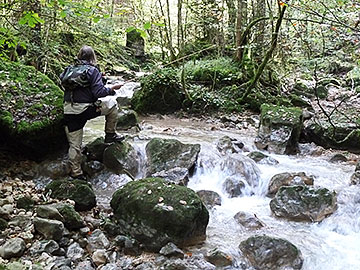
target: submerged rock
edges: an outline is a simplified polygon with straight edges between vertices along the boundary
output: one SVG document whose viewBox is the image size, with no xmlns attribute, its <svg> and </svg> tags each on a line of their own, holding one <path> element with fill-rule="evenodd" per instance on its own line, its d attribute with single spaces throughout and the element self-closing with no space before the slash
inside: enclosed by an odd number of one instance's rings
<svg viewBox="0 0 360 270">
<path fill-rule="evenodd" d="M 239 246 L 240 249 L 244 255 L 256 269 L 263 270 L 297 270 L 301 269 L 303 264 L 303 260 L 302 255 L 299 249 L 287 240 L 278 238 L 274 238 L 264 235 L 260 236 L 253 236 L 242 242 Z"/>
<path fill-rule="evenodd" d="M 207 261 L 208 261 L 217 267 L 223 267 L 227 266 L 232 265 L 233 261 L 233 260 L 232 256 L 223 251 L 216 248 L 207 252 L 206 257 Z"/>
<path fill-rule="evenodd" d="M 262 153 L 263 152 L 255 151 L 254 151 L 249 154 L 248 155 L 249 158 L 253 159 L 256 163 L 263 164 L 275 165 L 279 163 L 277 160 L 269 156 Z"/>
<path fill-rule="evenodd" d="M 298 143 L 303 123 L 302 113 L 301 109 L 293 107 L 288 107 L 265 104 L 261 105 L 261 120 L 257 138 L 255 140 L 255 145 L 260 149 L 262 149 L 279 154 L 295 154 L 298 150 Z"/>
<path fill-rule="evenodd" d="M 146 173 L 147 177 L 154 176 L 160 176 L 165 179 L 175 182 L 183 181 L 185 177 L 190 176 L 196 164 L 197 158 L 200 151 L 200 144 L 184 144 L 177 140 L 173 139 L 169 139 L 153 138 L 146 146 L 146 152 L 148 160 L 147 172 Z M 179 174 L 174 174 L 174 167 Z"/>
<path fill-rule="evenodd" d="M 130 182 L 115 192 L 110 203 L 116 219 L 130 235 L 143 244 L 147 250 L 159 251 L 164 245 L 170 241 L 177 245 L 182 246 L 198 242 L 204 240 L 206 236 L 205 233 L 209 218 L 208 212 L 195 192 L 189 188 L 169 183 L 161 178 L 148 178 Z"/>
<path fill-rule="evenodd" d="M 225 181 L 223 185 L 224 190 L 229 194 L 230 198 L 242 196 L 242 190 L 245 186 L 244 182 L 241 180 L 235 177 L 228 177 Z"/>
<path fill-rule="evenodd" d="M 294 173 L 290 173 L 284 172 L 286 173 L 282 173 L 274 175 L 270 180 L 268 188 L 268 195 L 272 196 L 276 194 L 280 187 L 284 186 L 305 185 L 313 185 L 314 181 L 313 176 L 307 176 L 304 172 Z"/>
<path fill-rule="evenodd" d="M 199 190 L 201 191 L 197 191 L 198 196 L 199 196 L 204 204 L 204 205 L 210 209 L 217 205 L 221 205 L 221 198 L 219 194 L 214 191 L 208 190 Z"/>
<path fill-rule="evenodd" d="M 243 226 L 248 229 L 253 230 L 259 229 L 263 227 L 264 227 L 264 225 L 259 218 L 257 218 L 255 214 L 252 214 L 240 211 L 234 216 L 235 221 Z"/>
<path fill-rule="evenodd" d="M 318 189 L 306 186 L 291 186 L 289 187 L 281 187 L 276 194 L 275 198 L 270 201 L 270 207 L 273 213 L 277 216 L 296 221 L 306 221 L 317 222 L 323 220 L 327 216 L 333 213 L 337 208 L 335 192 L 331 192 L 325 188 L 318 188 Z"/>
</svg>

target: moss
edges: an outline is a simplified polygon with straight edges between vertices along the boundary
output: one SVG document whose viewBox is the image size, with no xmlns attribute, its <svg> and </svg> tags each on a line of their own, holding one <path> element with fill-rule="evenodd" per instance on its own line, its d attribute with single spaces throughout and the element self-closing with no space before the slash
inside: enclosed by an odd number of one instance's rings
<svg viewBox="0 0 360 270">
<path fill-rule="evenodd" d="M 22 197 L 17 200 L 16 207 L 20 209 L 30 210 L 34 207 L 35 203 L 35 202 L 32 198 L 25 196 L 23 197 Z"/>
<path fill-rule="evenodd" d="M 266 122 L 267 121 L 271 121 L 271 123 L 276 124 L 280 123 L 283 125 L 298 125 L 300 119 L 302 119 L 302 110 L 298 108 L 294 107 L 276 106 L 277 105 L 266 104 L 262 104 L 261 107 L 261 119 Z"/>
<path fill-rule="evenodd" d="M 0 219 L 0 232 L 4 231 L 8 226 L 8 225 L 7 221 L 1 218 Z"/>
<path fill-rule="evenodd" d="M 83 220 L 79 213 L 76 212 L 73 206 L 65 204 L 58 208 L 59 212 L 64 218 L 64 224 L 66 228 L 71 229 L 76 229 L 80 228 L 84 226 Z"/>
</svg>

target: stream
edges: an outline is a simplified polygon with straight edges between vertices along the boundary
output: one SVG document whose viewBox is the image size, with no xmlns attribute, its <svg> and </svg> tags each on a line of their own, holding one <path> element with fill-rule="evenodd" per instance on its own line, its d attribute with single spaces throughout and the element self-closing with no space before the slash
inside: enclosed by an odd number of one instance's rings
<svg viewBox="0 0 360 270">
<path fill-rule="evenodd" d="M 335 153 L 330 150 L 319 156 L 312 156 L 308 154 L 308 150 L 315 146 L 309 145 L 302 145 L 300 154 L 295 156 L 279 155 L 265 153 L 280 162 L 276 165 L 257 164 L 250 162 L 246 165 L 249 172 L 253 172 L 255 185 L 246 185 L 241 197 L 231 198 L 223 189 L 223 182 L 231 173 L 231 169 L 223 165 L 223 158 L 216 149 L 216 141 L 226 135 L 245 144 L 242 154 L 246 156 L 249 152 L 257 150 L 253 142 L 256 135 L 256 129 L 249 125 L 242 129 L 227 128 L 218 122 L 166 116 L 149 116 L 140 118 L 141 132 L 123 132 L 127 137 L 128 142 L 135 146 L 142 155 L 142 164 L 146 163 L 145 150 L 145 145 L 152 137 L 171 138 L 176 139 L 184 143 L 197 143 L 201 145 L 201 150 L 196 169 L 187 186 L 195 191 L 202 190 L 211 190 L 216 192 L 222 197 L 222 204 L 210 210 L 210 218 L 207 230 L 207 238 L 202 247 L 191 247 L 189 251 L 204 247 L 209 250 L 216 247 L 234 258 L 233 266 L 225 269 L 242 269 L 241 264 L 239 246 L 240 242 L 256 234 L 282 238 L 289 241 L 301 250 L 304 260 L 303 270 L 351 270 L 360 269 L 360 186 L 349 185 L 351 176 L 355 169 L 355 163 L 330 163 L 329 159 Z M 314 175 L 314 187 L 323 187 L 336 191 L 338 208 L 332 215 L 317 223 L 295 222 L 275 217 L 272 213 L 269 206 L 270 198 L 266 197 L 268 184 L 272 176 L 283 172 L 304 172 L 308 175 Z M 131 180 L 127 175 L 104 177 L 96 180 L 94 184 L 100 203 L 108 204 L 114 191 L 121 186 Z M 103 135 L 104 125 L 104 117 L 99 117 L 88 122 L 85 127 L 84 138 L 84 144 L 88 143 Z M 249 230 L 237 223 L 233 217 L 240 211 L 254 214 L 266 225 L 262 228 L 257 230 Z M 143 171 L 136 178 L 143 178 Z"/>
</svg>

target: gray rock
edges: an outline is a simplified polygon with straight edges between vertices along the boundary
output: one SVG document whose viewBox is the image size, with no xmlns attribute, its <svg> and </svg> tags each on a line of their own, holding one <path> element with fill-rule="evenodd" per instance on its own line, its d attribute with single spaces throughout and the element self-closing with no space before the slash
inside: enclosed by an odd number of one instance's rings
<svg viewBox="0 0 360 270">
<path fill-rule="evenodd" d="M 78 229 L 84 227 L 85 225 L 84 221 L 81 215 L 75 210 L 74 206 L 67 204 L 60 203 L 55 205 L 54 205 L 59 212 L 63 217 L 64 221 L 64 226 L 68 229 L 72 230 L 73 229 Z"/>
<path fill-rule="evenodd" d="M 5 259 L 9 259 L 17 257 L 21 257 L 24 254 L 26 247 L 25 241 L 20 238 L 13 238 L 6 241 L 5 244 L 0 247 L 0 256 Z"/>
<path fill-rule="evenodd" d="M 174 243 L 169 242 L 169 243 L 165 245 L 165 246 L 160 249 L 159 253 L 167 257 L 184 258 L 184 252 L 177 247 Z"/>
<path fill-rule="evenodd" d="M 225 155 L 229 153 L 236 153 L 240 151 L 240 150 L 233 142 L 234 140 L 227 136 L 223 136 L 225 137 L 220 138 L 218 142 L 217 143 L 217 148 L 219 152 L 223 155 Z"/>
<path fill-rule="evenodd" d="M 244 182 L 241 180 L 234 177 L 228 177 L 225 181 L 223 185 L 224 190 L 230 195 L 230 198 L 242 196 L 242 190 L 245 186 Z"/>
<path fill-rule="evenodd" d="M 336 163 L 347 162 L 348 160 L 344 155 L 340 154 L 336 154 L 334 155 L 330 158 L 329 162 L 334 163 Z"/>
<path fill-rule="evenodd" d="M 85 253 L 84 249 L 80 247 L 80 246 L 77 242 L 73 242 L 67 249 L 66 256 L 68 258 L 72 261 L 75 262 L 82 260 Z"/>
<path fill-rule="evenodd" d="M 105 249 L 109 248 L 110 244 L 110 242 L 103 232 L 101 230 L 97 229 L 93 231 L 93 233 L 87 238 L 88 240 L 88 244 L 87 249 L 93 252 L 98 249 Z"/>
<path fill-rule="evenodd" d="M 109 263 L 105 265 L 100 268 L 100 270 L 121 270 L 123 269 L 119 266 L 113 263 Z"/>
<path fill-rule="evenodd" d="M 281 187 L 274 198 L 270 201 L 270 207 L 273 213 L 277 216 L 296 221 L 306 221 L 317 222 L 323 220 L 327 216 L 333 213 L 337 208 L 335 192 L 331 192 L 325 188 L 321 188 L 317 189 L 306 186 L 292 186 L 288 187 Z"/>
<path fill-rule="evenodd" d="M 5 219 L 9 219 L 11 215 L 14 211 L 14 208 L 12 204 L 6 204 L 0 207 L 0 217 Z"/>
<path fill-rule="evenodd" d="M 243 212 L 239 211 L 234 217 L 235 220 L 240 224 L 246 228 L 252 230 L 256 230 L 261 228 L 265 225 L 256 217 L 256 215 Z"/>
<path fill-rule="evenodd" d="M 82 167 L 83 170 L 88 176 L 93 177 L 98 173 L 102 171 L 105 167 L 105 165 L 99 161 L 95 160 L 91 160 L 89 161 L 84 163 Z"/>
<path fill-rule="evenodd" d="M 38 217 L 48 219 L 53 219 L 58 220 L 62 222 L 64 221 L 64 218 L 56 208 L 52 206 L 46 205 L 41 205 L 36 208 L 36 212 Z"/>
<path fill-rule="evenodd" d="M 198 196 L 199 196 L 206 207 L 210 209 L 217 205 L 221 205 L 221 198 L 219 194 L 214 191 L 208 190 L 199 190 L 201 191 L 197 191 Z"/>
<path fill-rule="evenodd" d="M 131 127 L 138 126 L 138 124 L 139 122 L 137 113 L 133 110 L 121 110 L 118 115 L 117 128 L 117 130 L 127 130 L 131 128 Z"/>
<path fill-rule="evenodd" d="M 51 255 L 52 254 L 54 254 L 58 252 L 60 248 L 58 243 L 53 240 L 43 240 L 39 241 L 36 241 L 32 246 L 30 250 L 30 254 L 33 256 L 35 255 L 39 255 L 45 252 Z"/>
<path fill-rule="evenodd" d="M 57 160 L 53 161 L 45 161 L 41 163 L 38 167 L 38 175 L 41 176 L 48 177 L 52 179 L 59 179 L 65 177 L 69 174 L 71 170 L 69 165 L 68 163 L 63 161 L 64 160 Z"/>
<path fill-rule="evenodd" d="M 32 222 L 31 217 L 24 215 L 19 215 L 11 219 L 8 223 L 9 226 L 20 227 L 24 231 L 32 225 Z"/>
<path fill-rule="evenodd" d="M 95 268 L 93 267 L 91 262 L 89 261 L 81 261 L 83 262 L 79 262 L 76 267 L 75 270 L 95 270 Z M 110 270 L 112 269 L 107 269 Z"/>
<path fill-rule="evenodd" d="M 227 266 L 232 265 L 233 261 L 232 256 L 219 249 L 215 248 L 207 252 L 206 257 L 207 261 L 209 261 L 209 262 L 217 267 L 223 267 Z"/>
<path fill-rule="evenodd" d="M 277 270 L 281 269 L 294 270 L 301 270 L 303 263 L 303 259 L 300 251 L 292 244 L 288 241 L 283 239 L 278 238 L 274 238 L 265 235 L 261 236 L 253 236 L 244 241 L 238 246 L 244 255 L 256 269 L 267 270 Z"/>
<path fill-rule="evenodd" d="M 354 175 L 353 173 L 350 180 L 351 185 L 360 185 L 360 171 L 355 171 Z"/>
<path fill-rule="evenodd" d="M 153 263 L 149 262 L 145 262 L 135 267 L 135 270 L 156 270 L 157 268 Z"/>
<path fill-rule="evenodd" d="M 249 152 L 248 157 L 252 159 L 257 163 L 262 164 L 275 165 L 279 163 L 277 160 L 269 156 L 264 154 L 264 153 L 258 151 L 254 151 L 250 153 Z"/>
<path fill-rule="evenodd" d="M 92 260 L 96 266 L 103 265 L 108 262 L 108 256 L 106 252 L 106 250 L 102 249 L 98 249 L 94 251 L 91 258 L 92 258 Z"/>
<path fill-rule="evenodd" d="M 294 173 L 290 173 L 284 172 L 286 173 L 282 173 L 274 175 L 270 180 L 268 188 L 268 195 L 273 196 L 278 191 L 280 187 L 284 186 L 303 185 L 313 185 L 314 181 L 314 180 L 313 176 L 307 176 L 304 172 Z"/>
<path fill-rule="evenodd" d="M 35 217 L 33 222 L 34 224 L 35 230 L 41 234 L 47 239 L 51 239 L 56 241 L 61 239 L 63 237 L 64 233 L 64 225 L 61 221 L 39 218 Z"/>
</svg>

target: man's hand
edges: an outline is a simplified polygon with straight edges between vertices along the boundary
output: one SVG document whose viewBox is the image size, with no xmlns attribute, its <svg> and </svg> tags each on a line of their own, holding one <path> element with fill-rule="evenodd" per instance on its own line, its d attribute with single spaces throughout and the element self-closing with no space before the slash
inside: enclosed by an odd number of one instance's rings
<svg viewBox="0 0 360 270">
<path fill-rule="evenodd" d="M 112 86 L 111 87 L 112 90 L 116 90 L 121 88 L 124 84 L 124 82 L 122 82 L 117 84 L 116 84 Z"/>
</svg>

